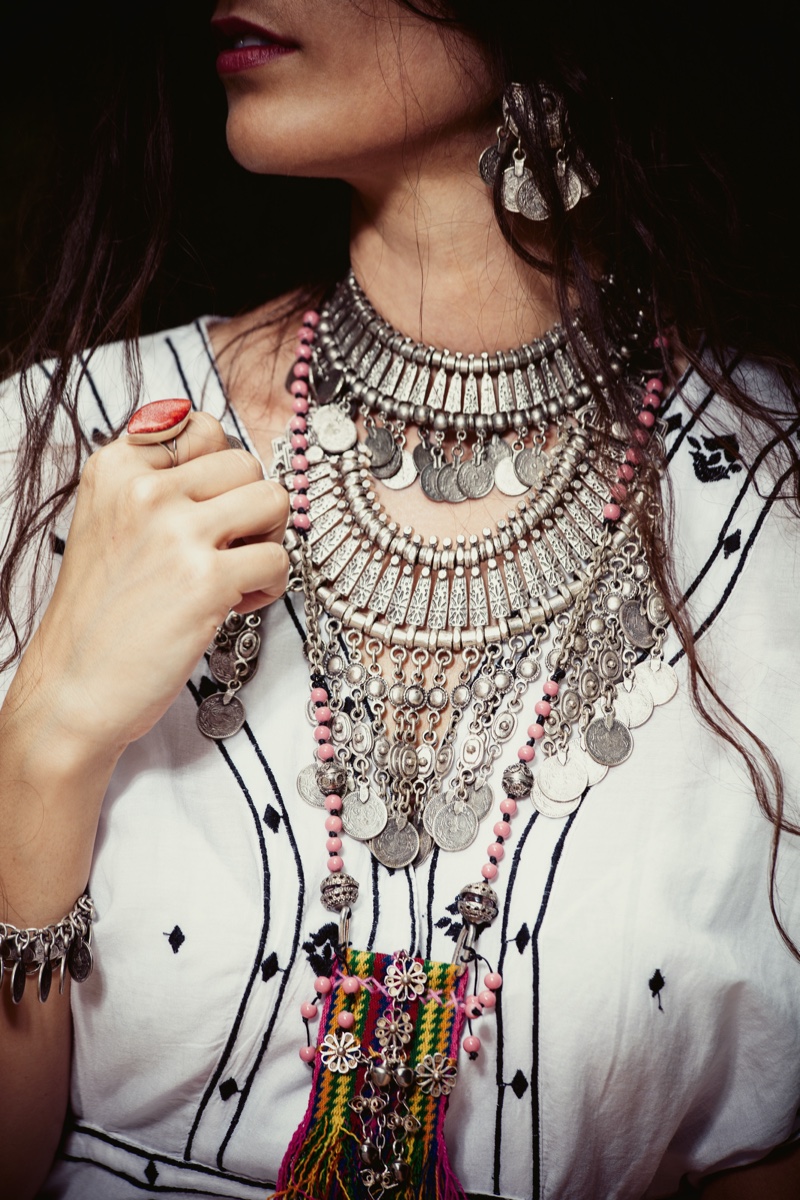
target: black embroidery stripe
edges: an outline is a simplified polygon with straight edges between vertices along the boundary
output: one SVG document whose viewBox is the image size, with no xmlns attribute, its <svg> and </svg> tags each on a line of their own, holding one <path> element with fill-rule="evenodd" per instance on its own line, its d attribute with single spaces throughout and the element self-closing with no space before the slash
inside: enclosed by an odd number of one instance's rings
<svg viewBox="0 0 800 1200">
<path fill-rule="evenodd" d="M 406 867 L 404 870 L 406 877 L 409 893 L 409 908 L 411 928 L 411 933 L 409 947 L 409 951 L 413 956 L 417 951 L 417 926 L 416 903 L 414 876 L 414 871 L 412 867 Z"/>
<path fill-rule="evenodd" d="M 270 872 L 266 845 L 262 823 L 258 812 L 250 794 L 224 743 L 217 740 L 216 745 L 237 783 L 252 815 L 261 857 L 264 885 L 264 918 L 253 965 L 242 997 L 224 1048 L 196 1112 L 184 1151 L 184 1158 L 188 1161 L 191 1157 L 193 1141 L 204 1112 L 215 1091 L 236 1043 L 251 990 L 259 976 L 270 922 L 269 894 Z M 202 698 L 200 693 L 190 679 L 186 684 L 198 706 Z"/>
<path fill-rule="evenodd" d="M 217 1153 L 217 1165 L 222 1168 L 224 1154 L 247 1102 L 252 1086 L 260 1068 L 271 1039 L 277 1019 L 280 1013 L 284 995 L 295 963 L 300 942 L 305 898 L 305 878 L 300 854 L 287 809 L 275 776 L 249 724 L 245 722 L 244 730 L 268 779 L 276 801 L 281 811 L 295 862 L 298 884 L 298 904 L 290 954 L 285 966 L 270 1020 L 261 1042 L 258 1053 L 244 1085 L 240 1090 L 237 1106 L 229 1127 Z"/>
<path fill-rule="evenodd" d="M 252 1186 L 262 1186 L 262 1180 L 228 1171 L 222 1171 L 214 1167 L 197 1162 L 186 1163 L 183 1159 L 161 1152 L 141 1147 L 124 1139 L 76 1120 L 71 1127 L 76 1132 L 140 1158 L 147 1162 L 154 1161 L 188 1173 L 193 1172 L 229 1182 L 240 1183 Z M 72 1161 L 95 1162 L 91 1159 L 77 1158 Z M 265 1187 L 275 1186 L 270 1181 L 263 1181 Z"/>
<path fill-rule="evenodd" d="M 200 338 L 211 368 L 216 378 L 220 392 L 224 399 L 227 411 L 230 415 L 238 436 L 247 450 L 251 449 L 247 435 L 228 399 L 216 361 L 205 330 L 201 321 L 197 318 L 194 322 L 194 326 Z"/>
<path fill-rule="evenodd" d="M 493 1180 L 493 1192 L 499 1194 L 502 1149 L 502 1119 L 505 1091 L 503 1077 L 504 1065 L 503 1005 L 501 991 L 496 1009 L 497 1035 L 497 1049 L 496 1072 L 497 1098 L 495 1117 Z M 539 816 L 538 810 L 533 812 L 520 836 L 515 848 L 511 864 L 503 907 L 501 931 L 501 946 L 496 970 L 502 975 L 504 969 L 508 938 L 508 928 L 513 887 L 523 849 L 530 833 Z"/>
<path fill-rule="evenodd" d="M 179 355 L 171 338 L 166 336 L 165 342 L 172 355 L 187 397 L 190 401 L 193 409 L 198 410 Z"/>
<path fill-rule="evenodd" d="M 668 452 L 666 458 L 667 464 L 671 461 L 687 435 L 692 430 L 707 407 L 716 394 L 715 388 L 710 387 L 701 401 L 689 414 L 689 419 L 679 432 Z M 737 353 L 725 369 L 725 376 L 728 380 L 733 372 L 740 364 L 744 356 Z"/>
<path fill-rule="evenodd" d="M 367 947 L 368 951 L 372 951 L 377 933 L 380 914 L 380 897 L 379 876 L 378 872 L 379 866 L 378 860 L 374 856 L 370 856 L 371 860 L 372 889 L 373 909 L 373 917 Z"/>
<path fill-rule="evenodd" d="M 695 368 L 693 364 L 689 364 L 676 384 L 667 394 L 659 411 L 659 417 L 663 417 L 669 410 L 674 402 L 681 394 L 690 379 L 695 372 Z"/>
<path fill-rule="evenodd" d="M 128 1183 L 133 1187 L 151 1194 L 177 1195 L 188 1194 L 216 1198 L 216 1200 L 236 1200 L 228 1193 L 212 1192 L 204 1189 L 183 1185 L 179 1187 L 161 1186 L 137 1179 L 126 1172 L 95 1161 L 84 1156 L 74 1155 L 63 1153 L 60 1157 L 63 1161 L 90 1165 Z M 233 1181 L 248 1183 L 249 1181 L 234 1177 Z M 274 1189 L 275 1184 L 271 1182 L 263 1186 Z M 255 1186 L 261 1186 L 258 1180 Z M 248 1200 L 243 1195 L 242 1200 Z"/>
<path fill-rule="evenodd" d="M 286 593 L 283 598 L 284 604 L 301 639 L 304 645 L 306 640 L 306 631 L 301 622 L 297 614 L 290 594 Z"/>
<path fill-rule="evenodd" d="M 89 368 L 88 359 L 81 356 L 78 357 L 82 368 L 82 374 L 85 378 L 89 386 L 102 417 L 106 424 L 109 433 L 114 431 L 114 427 L 109 417 L 99 391 Z"/>
<path fill-rule="evenodd" d="M 551 859 L 551 866 L 531 940 L 531 950 L 533 973 L 532 995 L 533 1003 L 531 1088 L 532 1128 L 532 1172 L 531 1195 L 538 1197 L 540 1193 L 541 1174 L 540 1151 L 541 1136 L 540 1123 L 539 1060 L 539 965 L 538 938 L 550 898 L 556 871 L 566 839 L 581 809 L 588 787 L 582 797 L 581 805 L 568 817 Z"/>
<path fill-rule="evenodd" d="M 433 910 L 435 891 L 435 880 L 440 852 L 438 845 L 434 845 L 430 863 L 427 890 L 427 937 L 425 953 L 425 958 L 430 960 L 432 951 L 433 923 Z"/>
<path fill-rule="evenodd" d="M 731 594 L 747 560 L 750 551 L 755 542 L 763 524 L 774 503 L 778 498 L 783 486 L 792 473 L 792 468 L 789 468 L 779 479 L 766 501 L 740 555 L 738 563 L 718 603 L 693 634 L 693 639 L 696 643 L 712 625 L 719 615 Z M 670 665 L 674 666 L 685 655 L 685 650 L 681 647 L 670 660 Z"/>
</svg>

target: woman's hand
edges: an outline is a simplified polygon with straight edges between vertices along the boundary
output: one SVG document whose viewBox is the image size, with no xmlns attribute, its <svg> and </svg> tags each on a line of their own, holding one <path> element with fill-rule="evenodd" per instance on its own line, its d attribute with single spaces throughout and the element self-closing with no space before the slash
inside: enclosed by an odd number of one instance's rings
<svg viewBox="0 0 800 1200">
<path fill-rule="evenodd" d="M 176 442 L 177 464 L 173 469 L 164 445 L 133 446 L 123 438 L 94 453 L 84 468 L 58 582 L 26 658 L 36 658 L 40 698 L 49 697 L 63 737 L 116 755 L 155 724 L 177 695 L 230 607 L 247 613 L 272 602 L 285 592 L 289 563 L 281 544 L 289 511 L 288 497 L 278 483 L 265 481 L 258 460 L 242 449 L 230 449 L 220 423 L 208 414 L 194 413 Z"/>
</svg>

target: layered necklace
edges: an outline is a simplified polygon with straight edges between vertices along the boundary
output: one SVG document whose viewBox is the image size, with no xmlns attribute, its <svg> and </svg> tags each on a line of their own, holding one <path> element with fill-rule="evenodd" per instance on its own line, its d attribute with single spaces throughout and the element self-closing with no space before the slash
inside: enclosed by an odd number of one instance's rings
<svg viewBox="0 0 800 1200">
<path fill-rule="evenodd" d="M 442 1132 L 448 1094 L 456 1082 L 459 1040 L 473 1058 L 481 1047 L 471 1023 L 496 1007 L 500 977 L 489 968 L 481 986 L 475 938 L 499 911 L 493 887 L 519 805 L 530 803 L 547 818 L 562 819 L 575 810 L 588 789 L 633 752 L 632 732 L 677 690 L 676 676 L 663 659 L 667 609 L 652 582 L 633 511 L 647 500 L 636 481 L 642 448 L 657 429 L 663 355 L 640 311 L 610 356 L 610 368 L 627 389 L 638 420 L 632 440 L 597 437 L 597 408 L 581 363 L 597 360 L 576 316 L 571 340 L 559 325 L 535 342 L 496 355 L 461 355 L 413 343 L 378 316 L 350 273 L 320 312 L 305 313 L 289 385 L 293 414 L 286 437 L 275 445 L 274 471 L 291 493 L 292 517 L 285 544 L 293 567 L 290 587 L 303 591 L 310 672 L 309 716 L 317 749 L 297 780 L 301 798 L 324 813 L 328 870 L 320 885 L 321 903 L 340 917 L 338 958 L 300 1011 L 306 1025 L 319 1018 L 320 1034 L 300 1049 L 315 1071 L 308 1110 L 282 1165 L 277 1195 L 325 1200 L 464 1195 L 450 1170 Z M 344 868 L 344 835 L 359 839 L 387 869 L 420 865 L 435 846 L 442 851 L 467 850 L 494 809 L 492 833 L 478 881 L 464 885 L 456 900 L 463 924 L 452 964 L 426 962 L 407 953 L 375 954 L 351 949 L 348 932 L 360 885 Z M 497 490 L 517 501 L 502 520 L 467 537 L 427 539 L 393 520 L 379 499 L 376 480 L 395 490 L 418 485 L 430 500 L 456 503 Z M 202 702 L 197 719 L 207 737 L 228 737 L 245 721 L 239 691 L 256 670 L 260 617 L 231 614 L 216 636 L 209 664 L 222 689 Z M 525 734 L 495 796 L 491 773 L 522 719 Z"/>
</svg>

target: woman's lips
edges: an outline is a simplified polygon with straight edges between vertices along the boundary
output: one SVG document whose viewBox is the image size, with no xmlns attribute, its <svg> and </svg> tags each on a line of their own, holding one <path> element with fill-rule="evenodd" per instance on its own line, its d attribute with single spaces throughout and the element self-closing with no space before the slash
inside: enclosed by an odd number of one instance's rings
<svg viewBox="0 0 800 1200">
<path fill-rule="evenodd" d="M 297 44 L 272 32 L 239 18 L 229 17 L 212 22 L 213 32 L 223 44 L 216 61 L 217 73 L 228 74 L 249 70 L 290 54 L 298 49 Z"/>
</svg>

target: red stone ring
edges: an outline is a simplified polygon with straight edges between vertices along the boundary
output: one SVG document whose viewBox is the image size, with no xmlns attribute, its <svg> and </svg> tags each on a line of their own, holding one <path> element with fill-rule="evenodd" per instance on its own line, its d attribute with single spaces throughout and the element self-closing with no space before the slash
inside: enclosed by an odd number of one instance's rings
<svg viewBox="0 0 800 1200">
<path fill-rule="evenodd" d="M 129 443 L 140 445 L 153 444 L 163 444 L 170 455 L 173 466 L 177 464 L 177 454 L 175 440 L 187 425 L 191 411 L 191 402 L 187 399 L 164 399 L 148 403 L 136 410 L 129 420 L 126 431 Z"/>
</svg>

